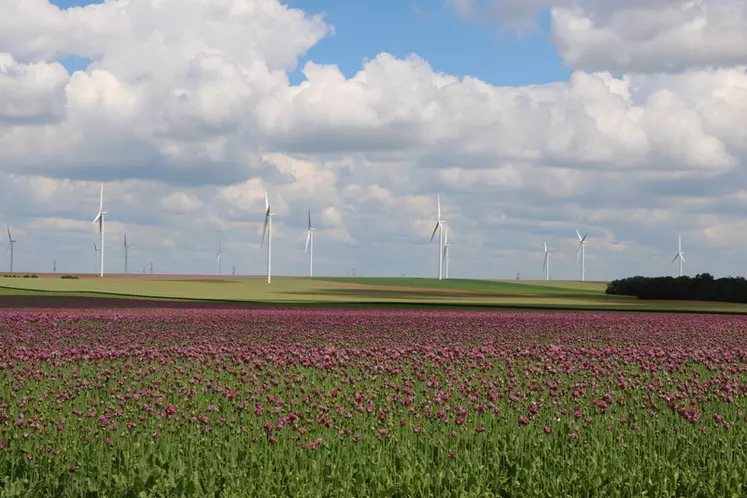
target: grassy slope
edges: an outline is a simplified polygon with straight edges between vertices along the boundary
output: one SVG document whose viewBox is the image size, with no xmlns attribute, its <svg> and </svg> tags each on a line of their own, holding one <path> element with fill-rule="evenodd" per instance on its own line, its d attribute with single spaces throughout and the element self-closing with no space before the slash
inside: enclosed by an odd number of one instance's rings
<svg viewBox="0 0 747 498">
<path fill-rule="evenodd" d="M 54 294 L 70 296 L 141 297 L 145 298 L 229 301 L 238 301 L 250 303 L 301 305 L 369 304 L 384 303 L 444 305 L 470 305 L 544 308 L 661 311 L 714 311 L 747 313 L 747 306 L 721 303 L 669 302 L 648 302 L 622 297 L 604 295 L 605 284 L 596 282 L 499 281 L 455 279 L 444 280 L 405 278 L 316 278 L 276 277 L 269 286 L 262 278 L 182 279 L 152 278 L 66 279 L 0 279 L 0 296 L 11 293 Z"/>
</svg>

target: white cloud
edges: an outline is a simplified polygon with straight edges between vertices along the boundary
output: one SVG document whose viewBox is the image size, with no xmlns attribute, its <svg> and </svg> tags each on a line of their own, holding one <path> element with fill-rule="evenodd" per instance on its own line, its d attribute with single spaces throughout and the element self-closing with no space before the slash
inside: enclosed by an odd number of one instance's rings
<svg viewBox="0 0 747 498">
<path fill-rule="evenodd" d="M 689 68 L 704 68 L 747 64 L 747 3 L 741 0 L 472 0 L 449 0 L 453 7 L 460 15 L 473 20 L 491 19 L 504 27 L 522 32 L 536 26 L 536 14 L 550 10 L 553 37 L 566 64 L 579 69 L 647 72 L 680 71 Z"/>
<path fill-rule="evenodd" d="M 656 254 L 670 245 L 671 234 L 683 229 L 693 244 L 707 244 L 696 236 L 732 221 L 726 213 L 742 202 L 747 154 L 747 76 L 742 68 L 696 69 L 677 74 L 627 74 L 575 71 L 569 81 L 521 87 L 498 87 L 477 79 L 439 73 L 415 54 L 403 60 L 382 52 L 347 79 L 336 66 L 309 62 L 303 68 L 307 80 L 292 86 L 287 78 L 300 56 L 333 29 L 320 18 L 284 7 L 276 0 L 115 2 L 62 11 L 43 0 L 5 0 L 0 36 L 0 214 L 25 230 L 23 246 L 37 250 L 19 253 L 18 267 L 59 259 L 57 248 L 66 248 L 64 264 L 89 269 L 99 181 L 106 180 L 107 232 L 118 241 L 126 229 L 133 255 L 165 271 L 214 271 L 213 252 L 222 239 L 226 269 L 236 263 L 239 273 L 260 273 L 264 267 L 264 250 L 260 248 L 266 186 L 274 212 L 275 262 L 279 272 L 304 273 L 304 261 L 293 241 L 304 239 L 308 210 L 319 227 L 315 241 L 319 273 L 343 274 L 354 266 L 360 274 L 430 274 L 438 248 L 428 242 L 435 219 L 435 194 L 440 193 L 450 232 L 452 276 L 511 276 L 516 266 L 541 271 L 535 255 L 544 239 L 560 251 L 575 236 L 575 226 L 586 227 L 599 242 L 589 244 L 589 274 L 600 278 L 626 273 L 631 260 L 603 263 L 602 252 L 647 247 Z M 552 6 L 557 37 L 562 11 L 591 16 L 590 11 L 569 10 L 576 4 L 540 1 L 502 3 L 498 12 L 513 12 L 518 26 L 539 9 Z M 629 67 L 667 67 L 673 53 L 660 48 L 652 27 L 654 60 L 610 46 L 609 68 L 624 67 L 614 60 L 629 57 Z M 637 3 L 605 7 L 593 3 L 593 27 L 623 31 L 615 16 Z M 85 71 L 70 74 L 53 59 L 69 55 L 95 59 Z M 563 52 L 584 61 L 583 43 L 575 40 Z M 557 278 L 575 276 L 575 268 L 556 269 Z M 709 52 L 702 56 L 720 66 L 719 55 Z M 466 2 L 460 8 L 479 12 L 480 5 Z"/>
<path fill-rule="evenodd" d="M 203 204 L 193 196 L 184 192 L 175 192 L 170 194 L 169 194 L 161 199 L 161 205 L 168 213 L 180 215 L 192 214 L 198 211 Z"/>
<path fill-rule="evenodd" d="M 58 63 L 50 63 L 42 62 L 27 64 L 22 64 L 15 60 L 11 54 L 5 53 L 0 53 L 0 128 L 4 124 L 41 123 L 59 119 L 63 113 L 64 90 L 68 77 L 67 71 Z"/>
<path fill-rule="evenodd" d="M 740 65 L 747 64 L 747 4 L 742 0 L 659 0 L 651 2 L 591 2 L 592 7 L 553 9 L 552 22 L 553 35 L 567 64 L 580 68 L 644 71 L 681 70 L 685 68 Z"/>
</svg>

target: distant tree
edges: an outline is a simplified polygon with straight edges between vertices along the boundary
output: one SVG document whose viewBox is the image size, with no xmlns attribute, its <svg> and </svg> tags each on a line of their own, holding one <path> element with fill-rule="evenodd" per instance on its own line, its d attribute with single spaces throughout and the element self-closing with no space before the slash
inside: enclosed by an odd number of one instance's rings
<svg viewBox="0 0 747 498">
<path fill-rule="evenodd" d="M 728 277 L 716 279 L 708 272 L 691 277 L 658 277 L 652 278 L 638 276 L 615 280 L 609 283 L 605 293 L 612 295 L 634 296 L 640 299 L 657 300 L 693 300 L 747 303 L 747 280 L 742 277 Z"/>
</svg>

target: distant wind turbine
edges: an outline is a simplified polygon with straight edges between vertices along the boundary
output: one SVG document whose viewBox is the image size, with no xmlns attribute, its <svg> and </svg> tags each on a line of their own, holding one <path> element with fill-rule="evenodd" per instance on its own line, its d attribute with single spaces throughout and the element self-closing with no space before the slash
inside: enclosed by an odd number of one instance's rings
<svg viewBox="0 0 747 498">
<path fill-rule="evenodd" d="M 588 233 L 587 233 L 582 237 L 577 229 L 576 231 L 579 239 L 579 248 L 577 256 L 577 264 L 580 257 L 581 260 L 581 281 L 585 281 L 585 246 Z"/>
<path fill-rule="evenodd" d="M 216 258 L 218 269 L 218 273 L 219 277 L 222 274 L 221 267 L 222 254 L 221 243 L 221 242 L 219 238 L 218 245 L 218 250 L 216 254 Z"/>
<path fill-rule="evenodd" d="M 312 227 L 311 218 L 311 214 L 309 210 L 308 217 L 308 229 L 306 243 L 304 252 L 309 252 L 309 277 L 313 277 L 313 234 L 316 229 Z"/>
<path fill-rule="evenodd" d="M 104 218 L 108 213 L 103 210 L 103 204 L 104 184 L 102 181 L 101 185 L 100 198 L 100 208 L 98 213 L 96 217 L 92 223 L 94 224 L 98 222 L 99 226 L 100 238 L 100 246 L 101 260 L 100 264 L 99 273 L 100 277 L 104 277 L 104 239 L 105 241 L 104 232 Z"/>
<path fill-rule="evenodd" d="M 124 266 L 124 273 L 128 275 L 128 249 L 132 246 L 127 244 L 126 232 L 124 235 L 124 253 L 125 257 Z"/>
<path fill-rule="evenodd" d="M 545 272 L 546 280 L 550 280 L 550 253 L 547 246 L 546 241 L 544 244 L 544 258 L 543 269 Z"/>
<path fill-rule="evenodd" d="M 267 234 L 268 241 L 267 254 L 267 284 L 271 283 L 271 254 L 272 246 L 271 242 L 272 236 L 272 225 L 271 221 L 275 213 L 272 213 L 270 204 L 269 203 L 266 188 L 264 191 L 265 202 L 266 208 L 261 246 L 263 245 L 265 234 Z"/>
<path fill-rule="evenodd" d="M 683 275 L 683 263 L 685 262 L 684 253 L 682 250 L 681 236 L 678 232 L 678 251 L 677 253 L 671 262 L 670 265 L 679 259 L 679 276 L 682 277 Z"/>
<path fill-rule="evenodd" d="M 440 196 L 439 194 L 437 197 L 437 221 L 434 230 L 430 239 L 432 241 L 437 231 L 439 232 L 439 269 L 438 278 L 440 281 L 443 277 L 443 247 L 444 243 L 443 238 L 443 223 L 446 221 L 441 219 Z"/>
<path fill-rule="evenodd" d="M 449 251 L 450 245 L 448 242 L 448 228 L 444 221 L 444 243 L 443 248 L 444 274 L 444 278 L 447 279 L 449 278 Z"/>
<path fill-rule="evenodd" d="M 14 269 L 14 245 L 17 241 L 12 238 L 10 230 L 9 225 L 6 226 L 8 237 L 9 242 L 5 252 L 7 254 L 10 250 L 10 273 L 13 273 Z"/>
</svg>

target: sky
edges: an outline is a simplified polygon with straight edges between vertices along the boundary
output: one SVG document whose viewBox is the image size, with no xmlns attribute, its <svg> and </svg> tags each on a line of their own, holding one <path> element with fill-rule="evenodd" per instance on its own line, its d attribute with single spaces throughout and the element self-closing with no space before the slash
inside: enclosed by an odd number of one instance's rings
<svg viewBox="0 0 747 498">
<path fill-rule="evenodd" d="M 0 207 L 0 223 L 9 224 L 15 244 L 15 271 L 68 272 L 94 272 L 100 181 L 105 184 L 105 272 L 120 273 L 124 270 L 123 236 L 127 233 L 131 273 L 153 265 L 155 273 L 217 273 L 216 252 L 221 241 L 223 272 L 254 276 L 265 272 L 266 247 L 261 247 L 265 187 L 273 210 L 273 274 L 305 275 L 309 264 L 304 248 L 309 210 L 315 231 L 314 275 L 408 276 L 437 277 L 439 244 L 429 240 L 436 221 L 436 199 L 439 194 L 450 245 L 450 277 L 543 279 L 543 243 L 548 243 L 553 279 L 580 279 L 577 230 L 586 234 L 586 279 L 606 280 L 633 275 L 676 275 L 677 233 L 682 235 L 686 274 L 745 275 L 742 255 L 747 249 L 747 0 L 390 0 L 347 2 L 340 0 L 155 0 L 0 0 Z M 9 270 L 9 254 L 5 251 L 0 270 Z"/>
</svg>

